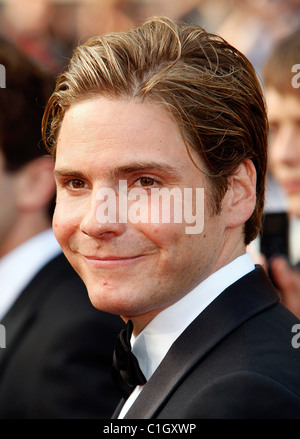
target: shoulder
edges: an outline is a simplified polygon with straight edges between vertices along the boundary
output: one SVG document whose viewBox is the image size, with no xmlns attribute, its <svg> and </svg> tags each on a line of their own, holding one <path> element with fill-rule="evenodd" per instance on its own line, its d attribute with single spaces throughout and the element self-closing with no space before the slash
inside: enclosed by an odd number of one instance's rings
<svg viewBox="0 0 300 439">
<path fill-rule="evenodd" d="M 269 376 L 250 371 L 236 371 L 229 374 L 222 375 L 208 383 L 203 387 L 199 393 L 193 393 L 185 409 L 185 416 L 191 418 L 200 416 L 201 418 L 216 419 L 300 419 L 300 395 L 292 388 L 283 383 L 273 379 Z"/>
</svg>

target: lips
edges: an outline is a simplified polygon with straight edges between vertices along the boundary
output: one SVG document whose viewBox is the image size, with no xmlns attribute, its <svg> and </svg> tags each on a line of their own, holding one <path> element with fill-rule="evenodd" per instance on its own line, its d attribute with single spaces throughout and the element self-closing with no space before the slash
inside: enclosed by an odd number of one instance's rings
<svg viewBox="0 0 300 439">
<path fill-rule="evenodd" d="M 107 261 L 114 260 L 124 260 L 131 259 L 139 257 L 140 256 L 105 256 L 101 257 L 97 256 L 90 255 L 92 256 L 84 255 L 83 255 L 86 259 L 93 260 Z"/>
<path fill-rule="evenodd" d="M 103 256 L 99 257 L 98 255 L 82 255 L 85 261 L 90 265 L 97 268 L 112 268 L 130 264 L 137 262 L 144 258 L 144 255 L 128 256 L 111 255 Z"/>
</svg>

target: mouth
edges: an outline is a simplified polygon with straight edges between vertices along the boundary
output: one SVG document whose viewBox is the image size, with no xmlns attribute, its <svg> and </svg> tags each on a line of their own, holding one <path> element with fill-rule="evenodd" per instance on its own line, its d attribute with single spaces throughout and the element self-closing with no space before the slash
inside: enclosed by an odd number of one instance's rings
<svg viewBox="0 0 300 439">
<path fill-rule="evenodd" d="M 141 261 L 145 256 L 146 255 L 126 256 L 110 255 L 101 257 L 92 255 L 82 255 L 83 259 L 91 266 L 95 268 L 114 268 L 123 266 L 135 263 Z"/>
</svg>

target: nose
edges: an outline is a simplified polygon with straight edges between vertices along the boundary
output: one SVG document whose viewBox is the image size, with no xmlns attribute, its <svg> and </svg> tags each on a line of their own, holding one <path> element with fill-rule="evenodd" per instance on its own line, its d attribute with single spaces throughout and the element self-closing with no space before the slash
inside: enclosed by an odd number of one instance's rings
<svg viewBox="0 0 300 439">
<path fill-rule="evenodd" d="M 94 238 L 102 238 L 102 239 L 120 235 L 125 231 L 126 225 L 125 223 L 119 221 L 117 216 L 118 214 L 117 198 L 114 190 L 110 188 L 101 188 L 101 190 L 94 190 L 89 198 L 88 203 L 87 201 L 84 214 L 82 217 L 80 225 L 80 230 L 87 235 Z"/>
</svg>

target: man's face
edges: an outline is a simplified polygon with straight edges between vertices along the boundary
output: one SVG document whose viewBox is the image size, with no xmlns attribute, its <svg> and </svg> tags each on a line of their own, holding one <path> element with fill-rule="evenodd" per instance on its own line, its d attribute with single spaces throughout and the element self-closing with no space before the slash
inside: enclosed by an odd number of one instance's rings
<svg viewBox="0 0 300 439">
<path fill-rule="evenodd" d="M 279 94 L 275 89 L 271 88 L 266 90 L 266 98 L 268 109 L 268 116 L 270 124 L 270 167 L 275 179 L 281 184 L 287 196 L 288 208 L 289 212 L 300 217 L 300 94 L 299 98 L 291 94 Z"/>
<path fill-rule="evenodd" d="M 206 188 L 207 184 L 202 172 L 192 163 L 183 141 L 175 124 L 164 109 L 154 104 L 134 101 L 112 100 L 99 97 L 73 105 L 65 115 L 58 138 L 55 171 L 57 186 L 57 203 L 53 221 L 54 232 L 65 254 L 86 285 L 92 302 L 99 309 L 124 316 L 148 315 L 156 313 L 178 300 L 220 266 L 219 256 L 224 242 L 224 214 L 211 217 L 207 208 L 209 202 L 208 191 L 205 189 L 204 230 L 197 234 L 186 234 L 186 222 L 176 223 L 172 221 L 167 223 L 111 221 L 105 222 L 98 217 L 101 206 L 100 193 L 103 188 L 109 188 L 116 193 L 116 202 L 120 199 L 119 187 L 120 181 L 125 182 L 129 192 L 133 189 L 137 195 L 143 192 L 141 209 L 150 204 L 150 193 L 153 188 L 180 189 L 183 193 L 185 188 L 192 188 L 194 198 L 196 188 Z M 201 166 L 198 156 L 192 151 L 193 159 Z M 128 210 L 134 201 L 128 200 Z"/>
</svg>

